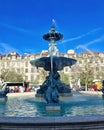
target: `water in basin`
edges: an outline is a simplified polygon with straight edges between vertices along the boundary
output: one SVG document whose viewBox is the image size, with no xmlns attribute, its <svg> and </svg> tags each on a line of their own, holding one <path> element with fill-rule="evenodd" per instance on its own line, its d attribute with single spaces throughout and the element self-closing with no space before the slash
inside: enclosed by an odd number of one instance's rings
<svg viewBox="0 0 104 130">
<path fill-rule="evenodd" d="M 46 106 L 46 102 L 40 101 L 35 100 L 35 97 L 31 96 L 29 97 L 25 96 L 17 97 L 11 97 L 4 101 L 5 100 L 1 100 L 0 103 L 0 116 L 4 116 L 4 117 L 8 116 L 15 117 L 32 117 L 49 116 L 76 116 L 83 115 L 81 116 L 88 115 L 104 115 L 104 100 L 101 96 L 89 95 L 76 94 L 72 96 L 67 98 L 67 100 L 61 101 L 60 102 L 61 107 L 61 111 L 57 112 L 47 112 L 45 106 Z"/>
</svg>

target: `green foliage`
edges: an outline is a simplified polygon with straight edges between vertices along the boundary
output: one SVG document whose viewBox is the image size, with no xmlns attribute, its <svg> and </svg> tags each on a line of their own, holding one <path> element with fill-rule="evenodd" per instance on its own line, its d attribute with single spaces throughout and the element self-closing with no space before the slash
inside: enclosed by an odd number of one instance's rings
<svg viewBox="0 0 104 130">
<path fill-rule="evenodd" d="M 22 75 L 15 72 L 16 71 L 10 71 L 6 70 L 2 72 L 0 76 L 0 78 L 4 80 L 4 81 L 13 82 L 22 82 L 23 80 L 23 79 Z"/>
<path fill-rule="evenodd" d="M 92 83 L 93 79 L 92 74 L 88 72 L 84 72 L 80 73 L 80 78 L 81 84 L 82 86 L 88 84 Z"/>
<path fill-rule="evenodd" d="M 65 74 L 61 72 L 60 75 L 60 80 L 64 83 L 68 85 L 69 83 L 69 78 L 68 74 Z"/>
<path fill-rule="evenodd" d="M 33 84 L 36 85 L 40 84 L 39 83 L 39 76 L 37 76 L 34 80 Z"/>
<path fill-rule="evenodd" d="M 46 79 L 47 73 L 48 72 L 43 69 L 38 69 L 38 74 L 34 80 L 33 83 L 34 85 L 38 85 L 43 83 Z"/>
</svg>

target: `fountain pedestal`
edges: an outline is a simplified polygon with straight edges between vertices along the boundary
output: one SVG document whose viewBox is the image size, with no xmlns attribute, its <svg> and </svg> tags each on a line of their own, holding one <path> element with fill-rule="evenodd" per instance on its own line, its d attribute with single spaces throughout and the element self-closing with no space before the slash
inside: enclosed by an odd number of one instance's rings
<svg viewBox="0 0 104 130">
<path fill-rule="evenodd" d="M 47 104 L 46 107 L 46 111 L 60 111 L 61 109 L 61 105 L 58 103 L 54 104 L 56 103 L 51 103 L 53 104 Z"/>
</svg>

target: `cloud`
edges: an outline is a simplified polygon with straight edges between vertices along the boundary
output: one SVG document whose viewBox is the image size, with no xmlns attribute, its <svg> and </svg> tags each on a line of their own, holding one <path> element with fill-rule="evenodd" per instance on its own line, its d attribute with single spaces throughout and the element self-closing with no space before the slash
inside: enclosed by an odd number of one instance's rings
<svg viewBox="0 0 104 130">
<path fill-rule="evenodd" d="M 4 23 L 0 22 L 0 25 L 10 29 L 15 30 L 19 32 L 25 33 L 31 35 L 33 35 L 34 36 L 32 32 L 28 30 L 18 27 L 14 26 Z"/>
<path fill-rule="evenodd" d="M 0 53 L 3 54 L 7 54 L 11 52 L 15 52 L 14 51 L 20 54 L 22 53 L 20 50 L 13 47 L 12 47 L 6 43 L 0 43 Z"/>
<path fill-rule="evenodd" d="M 64 40 L 60 43 L 59 44 L 67 43 L 68 42 L 76 40 L 82 39 L 82 38 L 92 34 L 101 30 L 103 29 L 101 28 L 97 28 L 95 29 L 94 29 L 86 33 L 76 37 L 71 38 Z"/>
<path fill-rule="evenodd" d="M 80 48 L 89 52 L 90 52 L 90 53 L 94 58 L 95 56 L 92 51 L 85 46 L 83 45 L 78 45 L 80 46 L 76 49 Z"/>
<path fill-rule="evenodd" d="M 101 36 L 101 37 L 88 42 L 84 44 L 79 45 L 75 48 L 77 49 L 82 48 L 86 48 L 90 45 L 94 44 L 98 42 L 100 42 L 104 40 L 104 35 Z"/>
<path fill-rule="evenodd" d="M 17 48 L 12 47 L 6 43 L 0 43 L 0 54 L 9 54 L 11 52 L 16 52 L 21 55 L 24 55 L 25 53 L 30 54 L 34 53 L 38 50 L 29 49 L 31 48 L 21 50 Z"/>
<path fill-rule="evenodd" d="M 104 35 L 101 36 L 101 37 L 93 40 L 85 44 L 86 47 L 92 44 L 103 41 L 104 39 Z"/>
</svg>

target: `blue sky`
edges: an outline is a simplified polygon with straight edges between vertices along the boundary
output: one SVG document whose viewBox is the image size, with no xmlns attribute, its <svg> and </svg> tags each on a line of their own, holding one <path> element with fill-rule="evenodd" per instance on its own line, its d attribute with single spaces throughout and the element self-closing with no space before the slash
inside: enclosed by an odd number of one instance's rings
<svg viewBox="0 0 104 130">
<path fill-rule="evenodd" d="M 48 48 L 48 42 L 42 39 L 43 34 L 47 33 L 49 31 L 50 27 L 52 24 L 52 19 L 54 19 L 56 28 L 57 31 L 62 33 L 64 36 L 63 40 L 57 42 L 57 46 L 59 50 L 59 52 L 65 52 L 70 49 L 74 49 L 76 51 L 75 52 L 79 53 L 87 50 L 104 52 L 104 46 L 103 48 L 104 38 L 104 0 L 0 0 L 0 53 L 4 54 L 12 51 L 16 51 L 21 54 L 27 53 L 31 53 L 31 54 L 35 53 L 40 52 L 43 50 L 47 50 Z"/>
</svg>

